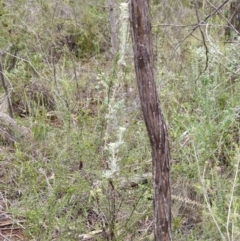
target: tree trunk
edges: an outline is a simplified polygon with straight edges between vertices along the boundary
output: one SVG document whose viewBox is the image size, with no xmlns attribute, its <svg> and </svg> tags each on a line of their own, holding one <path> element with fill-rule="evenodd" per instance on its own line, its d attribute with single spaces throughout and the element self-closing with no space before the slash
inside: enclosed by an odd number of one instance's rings
<svg viewBox="0 0 240 241">
<path fill-rule="evenodd" d="M 149 0 L 130 0 L 130 20 L 133 45 L 135 68 L 141 104 L 145 122 L 149 136 L 152 150 L 153 179 L 154 187 L 154 236 L 156 241 L 167 241 L 171 240 L 171 203 L 170 180 L 170 156 L 167 129 L 160 106 L 160 103 L 156 88 L 154 73 L 153 52 L 150 17 L 149 10 Z"/>
<path fill-rule="evenodd" d="M 112 52 L 114 56 L 117 52 L 117 33 L 116 26 L 115 13 L 114 9 L 115 11 L 115 7 L 113 1 L 114 0 L 107 0 L 109 11 L 109 15 L 111 30 L 111 36 L 112 48 Z"/>
<path fill-rule="evenodd" d="M 8 111 L 11 118 L 15 117 L 14 116 L 13 113 L 13 109 L 11 100 L 10 96 L 11 92 L 10 92 L 6 82 L 5 79 L 3 71 L 2 59 L 2 55 L 0 52 L 0 76 L 3 88 L 5 92 L 5 96 L 3 101 L 7 101 Z M 1 102 L 0 104 L 2 104 Z"/>
</svg>

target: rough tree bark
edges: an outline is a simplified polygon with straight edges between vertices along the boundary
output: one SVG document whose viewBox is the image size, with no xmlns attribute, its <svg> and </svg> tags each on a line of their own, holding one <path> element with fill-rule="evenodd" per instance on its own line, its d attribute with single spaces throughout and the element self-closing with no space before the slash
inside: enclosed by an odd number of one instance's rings
<svg viewBox="0 0 240 241">
<path fill-rule="evenodd" d="M 157 93 L 154 72 L 153 49 L 152 43 L 151 28 L 149 9 L 149 0 L 130 0 L 129 8 L 130 14 L 131 34 L 133 43 L 134 59 L 138 86 L 141 104 L 145 122 L 149 136 L 152 150 L 153 179 L 154 185 L 154 236 L 156 241 L 167 241 L 171 240 L 171 203 L 170 180 L 170 156 L 167 129 L 161 109 L 159 98 Z"/>
</svg>

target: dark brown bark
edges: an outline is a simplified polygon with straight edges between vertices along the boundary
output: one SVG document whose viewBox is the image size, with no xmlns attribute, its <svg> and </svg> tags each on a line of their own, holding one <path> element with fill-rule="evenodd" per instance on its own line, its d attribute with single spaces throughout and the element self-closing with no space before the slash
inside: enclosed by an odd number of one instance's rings
<svg viewBox="0 0 240 241">
<path fill-rule="evenodd" d="M 171 204 L 170 181 L 170 157 L 167 130 L 163 115 L 161 110 L 159 98 L 157 92 L 154 74 L 153 51 L 151 32 L 151 27 L 149 9 L 149 0 L 130 0 L 130 14 L 131 32 L 133 43 L 134 58 L 136 75 L 143 114 L 150 140 L 152 151 L 153 178 L 154 186 L 154 235 L 156 241 L 167 241 L 171 240 Z"/>
</svg>

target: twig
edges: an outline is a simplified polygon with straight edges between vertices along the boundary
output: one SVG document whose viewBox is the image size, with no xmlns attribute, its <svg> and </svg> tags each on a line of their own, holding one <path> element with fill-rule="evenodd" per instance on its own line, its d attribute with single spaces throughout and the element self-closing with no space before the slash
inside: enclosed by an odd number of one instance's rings
<svg viewBox="0 0 240 241">
<path fill-rule="evenodd" d="M 95 230 L 97 231 L 93 231 L 87 234 L 83 234 L 79 235 L 80 240 L 87 241 L 85 240 L 89 240 L 93 238 L 94 238 L 95 235 L 98 235 L 102 233 L 102 230 Z"/>
<path fill-rule="evenodd" d="M 110 177 L 109 181 L 110 191 L 110 198 L 109 202 L 110 216 L 109 231 L 109 237 L 111 241 L 115 240 L 115 229 L 116 213 L 116 205 L 115 188 L 113 182 L 113 181 Z"/>
<path fill-rule="evenodd" d="M 187 25 L 182 25 L 170 24 L 164 23 L 166 24 L 160 24 L 152 25 L 152 27 L 183 27 L 181 28 L 190 27 L 194 27 L 198 25 L 198 26 L 206 26 L 206 25 L 214 27 L 221 27 L 219 28 L 225 27 L 229 27 L 229 25 L 215 24 L 204 23 L 200 23 L 198 24 L 198 23 Z M 229 21 L 223 17 L 228 23 Z M 220 13 L 219 15 L 221 15 Z M 233 27 L 234 29 L 234 26 Z"/>
<path fill-rule="evenodd" d="M 201 27 L 201 25 L 199 25 L 199 27 L 202 38 L 205 49 L 206 58 L 205 69 L 201 72 L 200 73 L 198 77 L 198 79 L 200 75 L 201 77 L 201 73 L 202 74 L 207 70 L 208 66 L 209 59 L 208 55 L 209 51 L 207 46 L 206 43 L 205 37 Z M 198 13 L 196 0 L 194 0 L 194 4 L 196 15 L 198 22 L 199 24 L 200 20 Z"/>
<path fill-rule="evenodd" d="M 219 11 L 220 10 L 216 8 L 212 3 L 207 0 L 207 2 L 210 6 L 211 4 L 212 9 L 213 7 L 225 22 L 226 21 L 228 25 L 225 27 L 231 27 L 232 31 L 233 29 L 238 35 L 239 33 L 239 32 L 231 23 L 232 16 L 230 17 L 230 21 L 229 20 L 225 18 L 223 14 Z"/>
<path fill-rule="evenodd" d="M 214 9 L 205 19 L 201 21 L 192 29 L 190 33 L 183 38 L 176 46 L 173 51 L 172 56 L 170 59 L 174 58 L 173 57 L 173 55 L 176 51 L 181 45 L 188 37 L 192 36 L 193 32 L 203 24 L 206 23 L 207 20 L 217 13 L 218 13 L 219 10 L 225 5 L 229 2 L 229 0 L 225 0 L 219 7 Z"/>
<path fill-rule="evenodd" d="M 14 57 L 30 65 L 36 74 L 42 78 L 48 81 L 50 80 L 48 78 L 44 78 L 41 74 L 41 73 L 38 72 L 38 71 L 30 61 L 26 59 L 12 54 L 5 51 L 3 51 L 3 53 L 12 57 Z"/>
<path fill-rule="evenodd" d="M 4 237 L 4 240 L 8 241 L 12 241 L 9 239 L 4 235 L 0 233 L 0 235 L 3 239 Z"/>
<path fill-rule="evenodd" d="M 196 24 L 183 25 L 169 24 L 160 24 L 152 25 L 152 27 L 194 27 L 198 25 L 198 23 L 194 23 Z"/>
</svg>

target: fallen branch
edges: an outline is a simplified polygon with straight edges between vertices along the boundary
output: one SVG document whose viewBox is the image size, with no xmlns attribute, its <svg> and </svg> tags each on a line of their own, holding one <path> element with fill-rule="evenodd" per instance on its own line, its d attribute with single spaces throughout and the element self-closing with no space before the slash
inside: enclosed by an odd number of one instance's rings
<svg viewBox="0 0 240 241">
<path fill-rule="evenodd" d="M 87 234 L 83 234 L 79 235 L 79 237 L 81 241 L 85 241 L 89 240 L 93 238 L 97 235 L 101 234 L 103 231 L 101 230 L 97 230 L 90 232 Z"/>
</svg>

